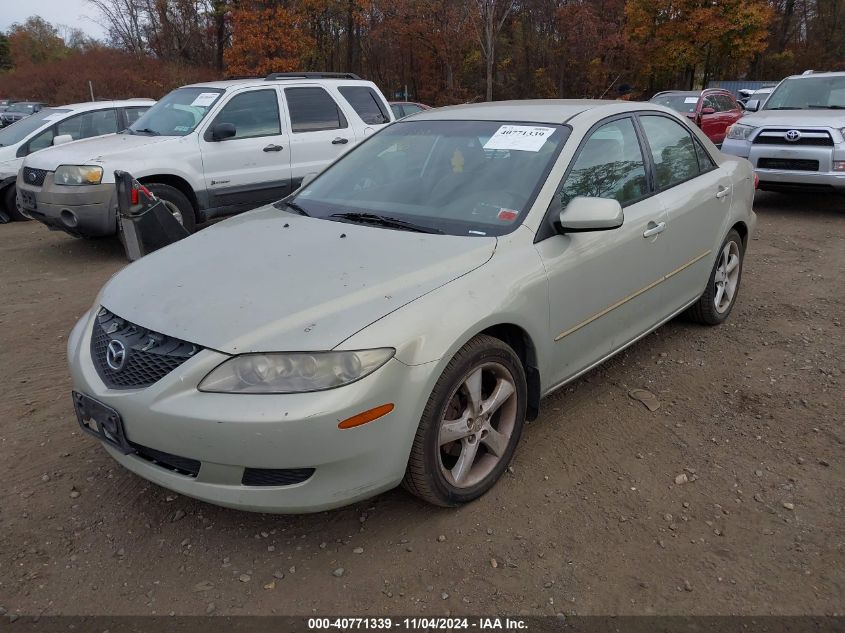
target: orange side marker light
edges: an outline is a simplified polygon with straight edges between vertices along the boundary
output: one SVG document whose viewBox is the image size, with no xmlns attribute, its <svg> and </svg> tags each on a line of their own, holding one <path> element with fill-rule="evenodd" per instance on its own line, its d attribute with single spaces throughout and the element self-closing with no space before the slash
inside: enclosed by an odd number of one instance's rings
<svg viewBox="0 0 845 633">
<path fill-rule="evenodd" d="M 390 413 L 394 408 L 394 403 L 387 403 L 355 415 L 340 422 L 338 426 L 339 429 L 345 429 L 357 427 L 382 417 Z"/>
</svg>

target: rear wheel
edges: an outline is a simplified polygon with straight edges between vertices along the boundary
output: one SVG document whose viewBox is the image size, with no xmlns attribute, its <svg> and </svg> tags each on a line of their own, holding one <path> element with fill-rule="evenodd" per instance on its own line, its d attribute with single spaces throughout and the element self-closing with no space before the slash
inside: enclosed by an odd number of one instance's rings
<svg viewBox="0 0 845 633">
<path fill-rule="evenodd" d="M 23 215 L 17 205 L 16 187 L 13 183 L 3 191 L 3 203 L 6 213 L 15 221 L 25 221 L 30 219 Z"/>
<path fill-rule="evenodd" d="M 527 389 L 524 369 L 514 350 L 498 339 L 480 334 L 466 344 L 449 363 L 434 388 L 425 409 L 415 437 L 403 484 L 410 492 L 435 505 L 454 506 L 474 500 L 492 488 L 512 459 L 521 434 L 526 413 Z"/>
<path fill-rule="evenodd" d="M 189 233 L 193 233 L 196 229 L 196 216 L 193 206 L 187 196 L 178 189 L 169 185 L 158 183 L 143 183 L 151 192 L 165 204 L 174 216 L 185 228 Z"/>
<path fill-rule="evenodd" d="M 693 320 L 706 325 L 717 325 L 726 320 L 733 308 L 737 296 L 740 283 L 744 253 L 743 242 L 737 231 L 731 230 L 725 239 L 718 254 L 706 288 L 699 300 L 687 312 L 688 316 Z"/>
</svg>

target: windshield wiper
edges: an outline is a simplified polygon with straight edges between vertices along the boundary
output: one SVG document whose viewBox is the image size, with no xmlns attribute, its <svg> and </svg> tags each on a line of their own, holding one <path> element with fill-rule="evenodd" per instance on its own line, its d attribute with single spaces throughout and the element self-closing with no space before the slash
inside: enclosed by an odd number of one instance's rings
<svg viewBox="0 0 845 633">
<path fill-rule="evenodd" d="M 153 136 L 159 136 L 160 134 L 159 132 L 149 128 L 140 128 L 142 129 L 137 129 L 132 131 L 133 133 L 138 134 L 147 134 Z"/>
<path fill-rule="evenodd" d="M 295 211 L 300 215 L 310 217 L 310 214 L 303 208 L 295 202 L 282 200 L 276 204 L 277 208 L 282 208 L 277 205 L 283 205 Z"/>
<path fill-rule="evenodd" d="M 839 105 L 822 105 L 812 104 L 807 106 L 808 108 L 813 109 L 845 109 L 845 106 Z"/>
<path fill-rule="evenodd" d="M 444 234 L 442 230 L 386 216 L 371 213 L 359 212 L 348 212 L 344 213 L 338 213 L 330 215 L 329 218 L 336 218 L 340 221 L 344 221 L 354 223 L 367 224 L 423 233 L 438 234 Z"/>
</svg>

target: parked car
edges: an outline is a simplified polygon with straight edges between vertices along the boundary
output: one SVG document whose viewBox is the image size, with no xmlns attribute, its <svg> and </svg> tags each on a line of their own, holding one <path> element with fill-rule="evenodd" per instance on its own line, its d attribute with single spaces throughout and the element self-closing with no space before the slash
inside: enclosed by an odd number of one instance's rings
<svg viewBox="0 0 845 633">
<path fill-rule="evenodd" d="M 723 142 L 727 128 L 738 120 L 742 115 L 742 108 L 730 92 L 719 89 L 707 89 L 702 91 L 669 91 L 658 93 L 651 98 L 650 102 L 669 107 L 686 116 L 703 130 L 710 140 L 718 146 Z"/>
<path fill-rule="evenodd" d="M 389 105 L 375 84 L 348 73 L 274 73 L 264 78 L 210 82 L 182 87 L 169 93 L 122 134 L 51 149 L 27 158 L 18 181 L 25 212 L 49 226 L 82 237 L 113 235 L 117 231 L 114 170 L 128 171 L 166 203 L 190 232 L 196 224 L 219 216 L 240 212 L 280 199 L 298 187 L 305 175 L 314 175 L 342 153 L 392 120 Z M 36 174 L 36 182 L 30 182 L 30 174 Z"/>
<path fill-rule="evenodd" d="M 754 90 L 740 90 L 742 97 L 737 101 L 744 107 L 747 102 L 752 99 L 757 99 L 762 104 L 774 89 L 774 85 L 770 87 L 765 87 Z"/>
<path fill-rule="evenodd" d="M 103 101 L 73 104 L 52 108 L 45 108 L 10 127 L 0 130 L 0 210 L 15 219 L 26 219 L 17 208 L 15 181 L 25 157 L 52 146 L 76 140 L 113 133 L 125 129 L 150 108 L 154 101 L 133 99 L 121 101 Z M 33 181 L 31 174 L 27 180 L 31 183 L 37 182 L 38 177 Z"/>
<path fill-rule="evenodd" d="M 13 100 L 7 99 L 0 99 L 0 113 L 1 113 L 7 110 L 9 106 L 13 104 L 14 102 Z M 0 127 L 2 127 L 2 122 L 0 122 Z"/>
<path fill-rule="evenodd" d="M 762 189 L 775 190 L 805 189 L 845 192 L 845 72 L 807 74 L 788 77 L 781 82 L 762 105 L 757 99 L 749 100 L 747 107 L 748 113 L 731 127 L 722 148 L 724 152 L 749 159 L 754 167 Z"/>
<path fill-rule="evenodd" d="M 402 101 L 393 101 L 389 103 L 394 116 L 397 120 L 419 112 L 431 109 L 431 107 L 421 103 Z"/>
<path fill-rule="evenodd" d="M 12 124 L 37 112 L 47 106 L 39 102 L 16 102 L 9 105 L 0 115 L 0 127 L 4 127 Z"/>
<path fill-rule="evenodd" d="M 492 487 L 513 457 L 526 419 L 536 418 L 542 398 L 685 311 L 701 323 L 716 325 L 727 319 L 736 301 L 746 247 L 755 224 L 753 174 L 749 162 L 721 154 L 704 135 L 670 109 L 643 103 L 595 101 L 516 101 L 441 108 L 396 123 L 363 142 L 287 199 L 217 224 L 140 259 L 114 275 L 69 335 L 68 350 L 78 420 L 122 466 L 164 487 L 220 505 L 263 512 L 306 512 L 341 506 L 404 483 L 411 492 L 437 505 L 451 506 L 471 501 Z"/>
</svg>

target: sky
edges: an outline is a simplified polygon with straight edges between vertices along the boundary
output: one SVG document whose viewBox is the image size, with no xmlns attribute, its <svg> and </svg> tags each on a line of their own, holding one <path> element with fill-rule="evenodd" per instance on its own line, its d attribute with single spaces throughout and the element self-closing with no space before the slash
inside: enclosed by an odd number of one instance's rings
<svg viewBox="0 0 845 633">
<path fill-rule="evenodd" d="M 95 9 L 85 0 L 2 0 L 3 7 L 0 11 L 0 30 L 5 31 L 15 22 L 24 22 L 29 16 L 38 15 L 54 25 L 63 25 L 78 28 L 90 36 L 102 40 L 105 36 L 105 31 L 95 20 L 99 18 Z"/>
</svg>

